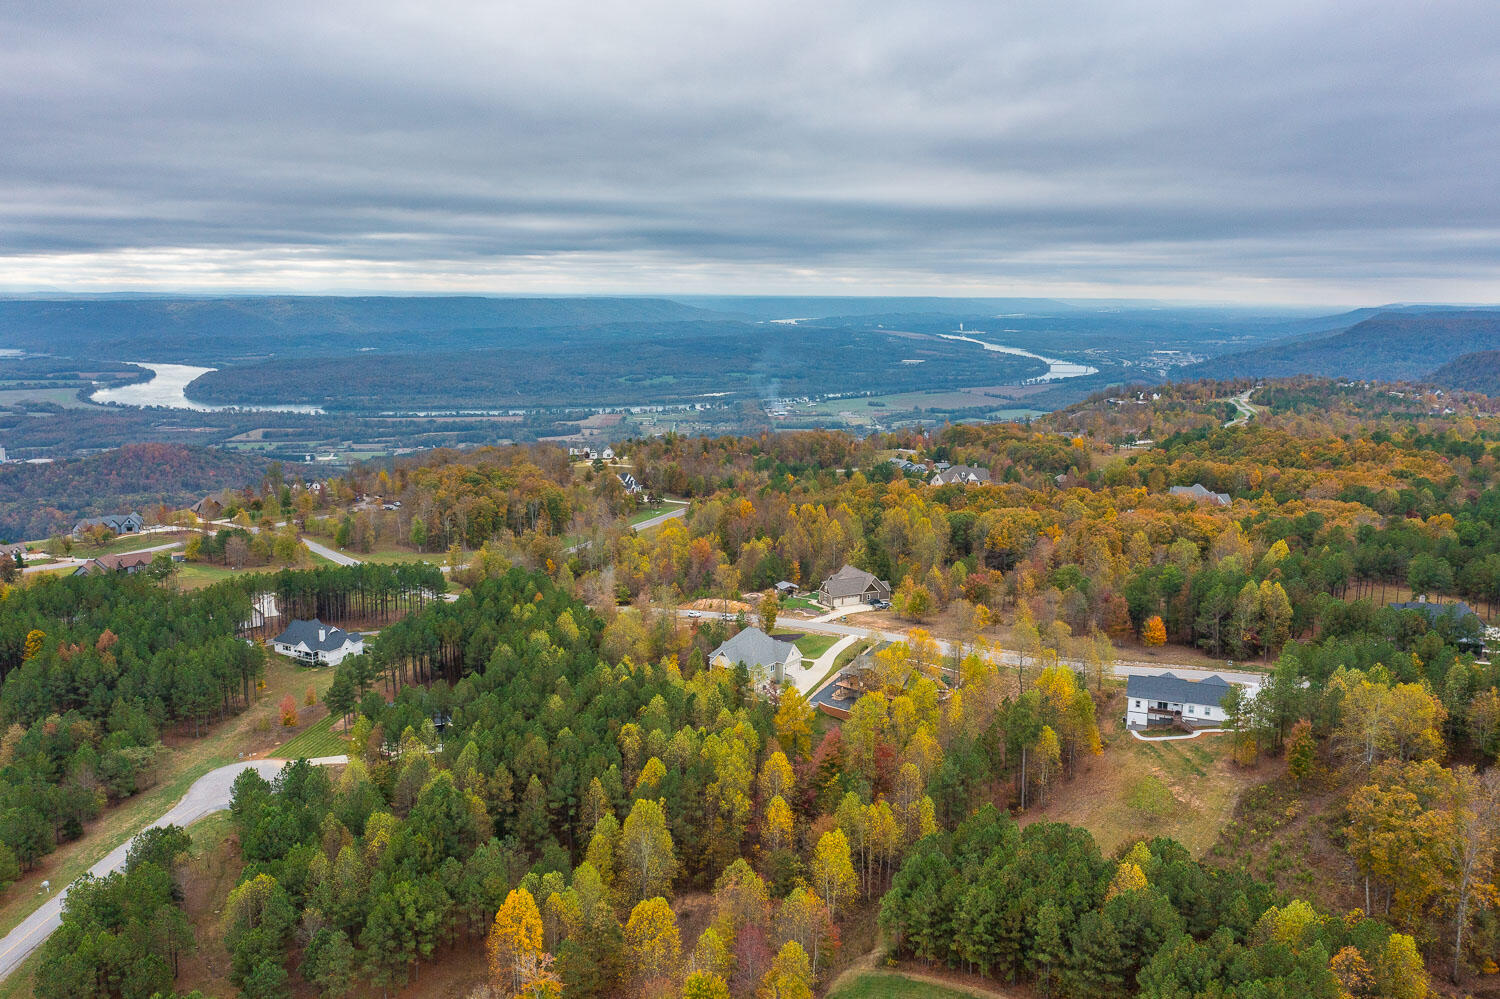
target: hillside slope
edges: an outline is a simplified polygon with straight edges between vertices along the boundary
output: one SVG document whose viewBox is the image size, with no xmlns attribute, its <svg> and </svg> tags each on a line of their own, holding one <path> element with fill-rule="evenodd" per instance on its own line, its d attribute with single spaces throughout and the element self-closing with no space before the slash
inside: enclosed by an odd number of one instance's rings
<svg viewBox="0 0 1500 999">
<path fill-rule="evenodd" d="M 1279 340 L 1253 349 L 1216 357 L 1181 370 L 1183 378 L 1285 377 L 1301 374 L 1383 380 L 1421 380 L 1438 365 L 1473 352 L 1500 348 L 1500 311 L 1444 312 L 1420 313 L 1383 313 L 1332 334 Z"/>
<path fill-rule="evenodd" d="M 1486 350 L 1463 355 L 1439 367 L 1424 379 L 1444 388 L 1479 392 L 1491 396 L 1500 396 L 1500 350 Z"/>
<path fill-rule="evenodd" d="M 225 487 L 257 484 L 267 465 L 264 460 L 234 452 L 201 447 L 162 444 L 135 444 L 83 458 L 46 464 L 9 464 L 0 466 L 0 537 L 9 540 L 36 540 L 70 528 L 82 517 L 125 511 L 145 512 L 158 505 L 182 506 Z"/>
</svg>

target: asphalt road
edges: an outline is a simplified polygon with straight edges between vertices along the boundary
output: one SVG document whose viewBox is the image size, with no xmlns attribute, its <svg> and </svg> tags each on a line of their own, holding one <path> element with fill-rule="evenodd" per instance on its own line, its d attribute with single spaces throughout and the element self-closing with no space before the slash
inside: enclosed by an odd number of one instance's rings
<svg viewBox="0 0 1500 999">
<path fill-rule="evenodd" d="M 234 781 L 243 770 L 253 769 L 269 780 L 289 761 L 278 759 L 260 759 L 229 765 L 210 772 L 194 782 L 181 800 L 146 829 L 174 824 L 184 828 L 206 815 L 229 807 Z M 5 978 L 40 945 L 60 924 L 62 907 L 68 888 L 57 889 L 54 885 L 53 894 L 0 941 L 0 981 Z M 112 851 L 89 870 L 89 874 L 99 877 L 123 868 L 129 848 L 129 840 Z M 347 757 L 338 756 L 310 760 L 315 764 L 344 763 Z"/>
<path fill-rule="evenodd" d="M 312 552 L 338 565 L 345 566 L 351 566 L 361 564 L 361 560 L 357 559 L 316 542 L 304 536 L 301 541 Z"/>
<path fill-rule="evenodd" d="M 1227 681 L 1257 687 L 1265 680 L 1264 674 L 1226 669 L 1214 669 L 1180 665 L 1166 662 L 1116 661 L 1112 672 L 1117 676 L 1156 675 L 1166 670 L 1189 679 L 1202 679 L 1216 674 Z M 778 626 L 808 632 L 876 638 L 891 642 L 906 641 L 907 635 L 901 632 L 872 629 L 830 621 L 817 621 L 783 617 L 778 620 Z M 727 621 L 736 618 L 733 614 L 705 611 L 694 612 L 680 611 L 684 615 L 695 613 L 701 618 L 715 617 Z M 997 661 L 1003 665 L 1014 666 L 1020 661 L 1016 653 L 1004 651 Z M 944 655 L 952 655 L 953 644 L 938 638 L 937 643 Z M 1065 659 L 1061 660 L 1077 668 L 1083 667 L 1081 661 Z"/>
</svg>

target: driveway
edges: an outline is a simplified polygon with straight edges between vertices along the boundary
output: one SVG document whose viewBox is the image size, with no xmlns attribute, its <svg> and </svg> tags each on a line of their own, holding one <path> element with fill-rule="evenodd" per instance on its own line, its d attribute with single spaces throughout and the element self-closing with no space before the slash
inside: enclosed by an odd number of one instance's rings
<svg viewBox="0 0 1500 999">
<path fill-rule="evenodd" d="M 791 678 L 799 691 L 805 695 L 810 695 L 833 666 L 841 652 L 859 640 L 859 636 L 849 635 L 840 638 L 815 660 L 809 662 L 805 660 L 803 668 L 797 670 Z"/>
<path fill-rule="evenodd" d="M 140 831 L 172 824 L 184 827 L 210 813 L 228 808 L 234 781 L 244 771 L 251 768 L 270 780 L 290 760 L 260 759 L 229 765 L 210 772 L 193 783 L 183 798 L 158 819 Z M 4 979 L 58 927 L 67 888 L 58 890 L 0 941 L 0 980 Z M 116 848 L 89 870 L 89 874 L 99 877 L 123 868 L 129 848 L 129 840 Z M 346 763 L 346 756 L 313 759 L 308 762 L 319 765 Z"/>
<path fill-rule="evenodd" d="M 301 541 L 310 551 L 338 565 L 345 566 L 359 565 L 362 561 L 327 547 L 304 536 Z"/>
</svg>

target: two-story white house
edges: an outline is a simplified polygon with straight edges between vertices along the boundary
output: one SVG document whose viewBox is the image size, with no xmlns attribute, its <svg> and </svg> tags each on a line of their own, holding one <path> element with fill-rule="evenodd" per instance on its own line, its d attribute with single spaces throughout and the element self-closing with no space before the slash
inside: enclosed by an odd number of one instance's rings
<svg viewBox="0 0 1500 999">
<path fill-rule="evenodd" d="M 315 619 L 294 621 L 280 634 L 272 640 L 272 647 L 278 653 L 308 664 L 336 665 L 349 656 L 363 654 L 363 637 L 358 633 L 349 633 Z"/>
<path fill-rule="evenodd" d="M 1233 685 L 1216 674 L 1197 682 L 1168 672 L 1157 675 L 1130 675 L 1127 682 L 1127 727 L 1135 729 L 1181 724 L 1195 728 L 1220 726 L 1226 719 L 1223 703 Z"/>
</svg>

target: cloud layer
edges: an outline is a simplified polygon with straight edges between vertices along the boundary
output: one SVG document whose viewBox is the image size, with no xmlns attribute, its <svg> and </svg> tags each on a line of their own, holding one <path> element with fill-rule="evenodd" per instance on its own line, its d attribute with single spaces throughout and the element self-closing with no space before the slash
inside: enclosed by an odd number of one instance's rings
<svg viewBox="0 0 1500 999">
<path fill-rule="evenodd" d="M 271 3 L 7 4 L 0 15 L 0 287 L 340 290 L 902 292 L 1093 294 L 1331 302 L 1500 297 L 1500 19 L 1489 2 L 1052 3 L 938 2 L 583 2 Z"/>
</svg>

